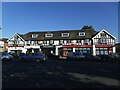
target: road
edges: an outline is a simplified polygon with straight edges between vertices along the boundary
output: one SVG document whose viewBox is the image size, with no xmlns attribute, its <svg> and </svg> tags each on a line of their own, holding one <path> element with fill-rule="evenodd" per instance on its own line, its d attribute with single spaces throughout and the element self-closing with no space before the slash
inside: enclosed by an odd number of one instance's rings
<svg viewBox="0 0 120 90">
<path fill-rule="evenodd" d="M 2 86 L 3 90 L 5 88 L 98 88 L 102 89 L 107 88 L 117 88 L 119 84 L 118 81 L 120 81 L 119 76 L 119 64 L 117 63 L 96 62 L 86 62 L 74 61 L 58 60 L 54 59 L 52 60 L 48 60 L 45 62 L 40 63 L 32 62 L 25 62 L 11 61 L 7 61 L 2 63 L 2 80 L 3 78 Z"/>
</svg>

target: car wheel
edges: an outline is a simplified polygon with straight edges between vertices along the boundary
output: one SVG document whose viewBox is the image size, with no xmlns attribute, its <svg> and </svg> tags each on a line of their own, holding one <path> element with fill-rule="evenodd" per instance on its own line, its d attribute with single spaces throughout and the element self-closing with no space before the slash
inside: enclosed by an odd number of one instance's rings
<svg viewBox="0 0 120 90">
<path fill-rule="evenodd" d="M 5 61 L 8 59 L 4 58 L 1 60 Z"/>
<path fill-rule="evenodd" d="M 20 61 L 24 61 L 24 58 L 21 58 Z"/>
<path fill-rule="evenodd" d="M 40 59 L 36 59 L 36 62 L 40 62 Z"/>
</svg>

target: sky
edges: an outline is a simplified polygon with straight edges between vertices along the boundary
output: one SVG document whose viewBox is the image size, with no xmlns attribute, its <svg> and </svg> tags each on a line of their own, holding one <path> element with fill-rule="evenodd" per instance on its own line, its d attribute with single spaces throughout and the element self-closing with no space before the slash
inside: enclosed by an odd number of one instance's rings
<svg viewBox="0 0 120 90">
<path fill-rule="evenodd" d="M 101 31 L 99 30 L 105 29 L 112 34 L 117 38 L 118 38 L 118 3 L 116 2 L 3 2 L 2 5 L 2 31 L 3 29 L 2 37 L 8 38 L 12 37 L 15 33 L 24 34 L 28 32 L 35 31 L 47 31 L 66 30 L 79 30 L 85 25 L 91 25 L 97 31 Z"/>
<path fill-rule="evenodd" d="M 0 27 L 2 23 L 2 3 L 0 1 Z"/>
</svg>

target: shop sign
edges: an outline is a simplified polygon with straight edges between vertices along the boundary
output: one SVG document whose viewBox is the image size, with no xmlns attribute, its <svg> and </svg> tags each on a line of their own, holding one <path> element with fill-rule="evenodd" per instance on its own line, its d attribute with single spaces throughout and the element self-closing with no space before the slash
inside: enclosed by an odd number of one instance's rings
<svg viewBox="0 0 120 90">
<path fill-rule="evenodd" d="M 55 46 L 41 46 L 44 48 L 53 48 Z"/>
</svg>

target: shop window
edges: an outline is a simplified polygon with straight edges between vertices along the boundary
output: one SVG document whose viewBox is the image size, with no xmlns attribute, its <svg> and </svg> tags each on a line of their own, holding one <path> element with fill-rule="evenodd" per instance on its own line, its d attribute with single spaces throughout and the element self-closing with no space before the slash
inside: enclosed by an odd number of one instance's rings
<svg viewBox="0 0 120 90">
<path fill-rule="evenodd" d="M 67 48 L 63 48 L 63 50 L 67 50 Z"/>
<path fill-rule="evenodd" d="M 103 50 L 103 48 L 100 48 L 100 50 Z"/>
<path fill-rule="evenodd" d="M 80 50 L 77 48 L 75 48 L 75 50 Z"/>
<path fill-rule="evenodd" d="M 82 50 L 79 51 L 82 53 Z"/>
<path fill-rule="evenodd" d="M 96 54 L 99 55 L 99 51 L 96 51 Z"/>
<path fill-rule="evenodd" d="M 72 50 L 72 48 L 67 48 L 67 50 Z"/>
<path fill-rule="evenodd" d="M 105 54 L 108 55 L 108 51 L 105 51 Z"/>
<path fill-rule="evenodd" d="M 87 50 L 90 50 L 90 48 L 87 48 Z"/>
<path fill-rule="evenodd" d="M 104 52 L 102 51 L 99 52 L 102 54 L 104 54 Z"/>
</svg>

